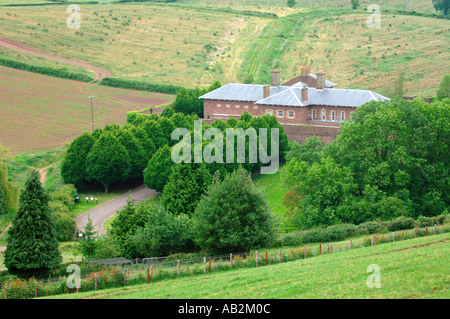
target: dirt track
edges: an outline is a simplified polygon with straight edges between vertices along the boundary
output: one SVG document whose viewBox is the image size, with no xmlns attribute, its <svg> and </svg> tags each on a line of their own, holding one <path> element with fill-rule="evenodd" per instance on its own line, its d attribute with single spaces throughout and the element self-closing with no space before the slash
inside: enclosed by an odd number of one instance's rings
<svg viewBox="0 0 450 319">
<path fill-rule="evenodd" d="M 68 64 L 84 68 L 94 72 L 95 74 L 95 80 L 100 80 L 106 77 L 110 77 L 111 73 L 107 70 L 99 67 L 97 67 L 85 62 L 75 60 L 57 56 L 47 53 L 42 52 L 37 49 L 4 37 L 0 37 L 0 46 L 26 54 L 29 54 L 42 57 L 62 63 Z"/>
</svg>

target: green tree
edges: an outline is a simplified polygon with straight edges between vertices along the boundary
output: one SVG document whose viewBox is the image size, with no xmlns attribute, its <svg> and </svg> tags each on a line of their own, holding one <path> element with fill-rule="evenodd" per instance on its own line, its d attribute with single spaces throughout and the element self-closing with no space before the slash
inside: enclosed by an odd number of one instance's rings
<svg viewBox="0 0 450 319">
<path fill-rule="evenodd" d="M 145 227 L 138 228 L 135 233 L 127 239 L 124 245 L 129 258 L 141 257 L 164 256 L 185 252 L 191 252 L 196 248 L 192 240 L 191 223 L 189 217 L 183 214 L 177 215 L 168 212 L 161 206 L 157 205 L 150 208 L 147 214 L 148 218 Z"/>
<path fill-rule="evenodd" d="M 441 11 L 445 14 L 443 15 L 448 15 L 448 14 L 450 7 L 450 0 L 432 0 L 433 5 L 436 11 L 436 12 Z"/>
<path fill-rule="evenodd" d="M 82 232 L 82 236 L 79 243 L 79 248 L 82 255 L 87 261 L 89 263 L 90 263 L 90 259 L 95 255 L 97 246 L 96 237 L 97 237 L 97 233 L 94 229 L 93 223 L 89 215 L 88 216 L 88 221 L 84 228 L 84 231 Z"/>
<path fill-rule="evenodd" d="M 351 0 L 352 9 L 358 9 L 360 5 L 360 1 L 358 0 Z"/>
<path fill-rule="evenodd" d="M 95 181 L 103 185 L 105 189 L 105 193 L 107 193 L 111 183 L 124 180 L 128 175 L 130 163 L 130 158 L 126 149 L 111 132 L 105 131 L 95 143 L 89 152 L 86 159 L 87 171 L 87 178 L 91 181 Z"/>
<path fill-rule="evenodd" d="M 171 156 L 171 148 L 167 145 L 165 145 L 160 149 L 153 155 L 149 161 L 147 166 L 144 170 L 144 182 L 147 186 L 149 188 L 156 190 L 157 192 L 161 192 L 166 184 L 169 177 L 171 173 L 171 169 L 173 162 Z"/>
<path fill-rule="evenodd" d="M 307 139 L 305 143 L 301 144 L 295 141 L 290 141 L 290 149 L 286 156 L 286 161 L 289 161 L 295 158 L 301 161 L 305 161 L 310 165 L 315 162 L 319 161 L 323 155 L 325 151 L 325 144 L 322 140 L 321 142 L 316 136 L 312 136 Z"/>
<path fill-rule="evenodd" d="M 63 160 L 61 166 L 61 175 L 63 179 L 66 184 L 73 184 L 77 189 L 81 189 L 85 187 L 87 183 L 86 162 L 87 155 L 96 141 L 89 133 L 84 133 L 78 137 L 71 143 Z"/>
<path fill-rule="evenodd" d="M 13 220 L 12 225 L 8 232 L 8 241 L 5 253 L 4 260 L 5 265 L 11 273 L 16 273 L 30 275 L 37 273 L 47 272 L 52 269 L 58 267 L 62 261 L 62 258 L 59 251 L 59 246 L 55 231 L 55 227 L 51 218 L 51 211 L 49 205 L 49 196 L 42 186 L 39 173 L 33 170 L 25 185 L 20 195 L 19 208 Z"/>
<path fill-rule="evenodd" d="M 443 100 L 445 98 L 450 98 L 450 74 L 446 74 L 442 79 L 438 90 L 437 93 L 437 97 L 439 100 Z"/>
<path fill-rule="evenodd" d="M 193 216 L 193 223 L 194 239 L 201 249 L 213 253 L 223 253 L 240 252 L 268 245 L 274 237 L 275 220 L 268 207 L 263 194 L 252 182 L 250 174 L 243 169 L 238 170 L 226 176 L 222 182 L 215 176 L 212 183 L 198 205 Z"/>
<path fill-rule="evenodd" d="M 288 7 L 292 7 L 291 8 L 295 6 L 296 5 L 296 1 L 294 0 L 288 0 L 287 3 Z"/>
<path fill-rule="evenodd" d="M 115 218 L 111 225 L 108 233 L 112 238 L 116 238 L 121 248 L 128 237 L 134 234 L 139 227 L 144 227 L 147 221 L 148 215 L 148 211 L 144 209 L 138 209 L 131 198 L 127 198 L 127 205 L 117 213 Z"/>
<path fill-rule="evenodd" d="M 174 164 L 168 181 L 164 188 L 162 195 L 160 199 L 161 203 L 168 212 L 175 214 L 184 214 L 191 216 L 194 212 L 201 198 L 211 181 L 211 176 L 205 164 L 199 164 L 181 163 L 179 164 Z"/>
<path fill-rule="evenodd" d="M 172 105 L 172 107 L 175 112 L 179 112 L 188 115 L 196 114 L 198 117 L 203 118 L 203 100 L 198 98 L 203 95 L 220 87 L 222 85 L 218 82 L 215 82 L 206 89 L 194 88 L 196 89 L 190 89 L 182 88 L 177 94 L 175 100 Z"/>
<path fill-rule="evenodd" d="M 144 170 L 146 166 L 148 161 L 145 150 L 143 146 L 140 142 L 133 134 L 129 128 L 123 127 L 117 131 L 117 138 L 120 143 L 124 146 L 126 150 L 129 155 L 129 172 L 125 178 L 125 179 L 129 179 L 142 178 Z"/>
</svg>

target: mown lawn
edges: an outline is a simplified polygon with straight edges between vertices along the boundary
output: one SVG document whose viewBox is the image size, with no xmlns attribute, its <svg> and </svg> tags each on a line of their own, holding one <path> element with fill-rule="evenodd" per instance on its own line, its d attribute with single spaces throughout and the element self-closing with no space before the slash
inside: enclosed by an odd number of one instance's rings
<svg viewBox="0 0 450 319">
<path fill-rule="evenodd" d="M 450 232 L 436 236 L 424 237 L 388 244 L 350 250 L 281 264 L 202 275 L 121 288 L 76 294 L 53 296 L 53 298 L 99 298 L 108 299 L 121 298 L 132 299 L 165 298 L 176 299 L 180 298 L 193 299 L 214 298 L 218 299 L 235 298 L 284 298 L 288 299 L 309 298 L 327 299 L 332 298 L 389 298 L 432 298 L 436 299 L 449 297 L 450 249 Z M 367 272 L 370 265 L 379 266 L 381 288 L 369 288 L 367 284 L 368 278 L 374 272 Z"/>
</svg>

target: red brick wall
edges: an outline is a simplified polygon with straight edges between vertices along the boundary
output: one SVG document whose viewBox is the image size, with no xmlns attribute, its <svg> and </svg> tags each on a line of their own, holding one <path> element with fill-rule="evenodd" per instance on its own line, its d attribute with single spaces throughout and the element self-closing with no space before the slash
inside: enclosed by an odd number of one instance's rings
<svg viewBox="0 0 450 319">
<path fill-rule="evenodd" d="M 239 102 L 212 100 L 204 100 L 204 119 L 226 119 L 230 117 L 238 118 L 241 115 L 246 111 L 253 116 L 260 116 L 266 114 L 270 109 L 275 117 L 276 117 L 281 124 L 309 124 L 325 126 L 340 127 L 341 112 L 344 112 L 345 116 L 345 120 L 347 120 L 351 112 L 355 111 L 355 108 L 345 107 L 320 106 L 298 107 L 275 106 L 259 105 L 249 102 Z M 312 120 L 312 115 L 314 109 L 316 113 L 316 121 Z M 325 110 L 325 121 L 322 121 L 322 110 Z M 332 111 L 335 111 L 335 121 L 332 121 Z M 279 116 L 278 111 L 283 111 L 282 116 Z M 293 114 L 293 118 L 289 116 Z"/>
</svg>

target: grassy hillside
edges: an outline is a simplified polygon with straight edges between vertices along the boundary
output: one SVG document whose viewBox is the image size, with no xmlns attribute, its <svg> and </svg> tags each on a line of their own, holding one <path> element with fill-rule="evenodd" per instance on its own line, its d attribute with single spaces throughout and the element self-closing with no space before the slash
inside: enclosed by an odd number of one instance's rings
<svg viewBox="0 0 450 319">
<path fill-rule="evenodd" d="M 450 29 L 448 20 L 433 19 L 424 17 L 389 14 L 384 14 L 381 19 L 381 28 L 369 29 L 366 24 L 367 14 L 351 14 L 325 18 L 314 19 L 304 24 L 304 28 L 297 37 L 291 37 L 285 41 L 286 47 L 279 60 L 279 65 L 283 72 L 282 76 L 287 80 L 299 73 L 302 65 L 311 65 L 313 70 L 324 69 L 327 73 L 327 77 L 341 88 L 357 88 L 374 90 L 388 95 L 390 88 L 403 71 L 405 76 L 404 91 L 407 96 L 421 96 L 434 95 L 443 76 L 450 72 L 450 66 L 448 62 L 450 51 Z"/>
<path fill-rule="evenodd" d="M 297 6 L 291 9 L 285 6 L 285 1 L 225 1 L 182 0 L 166 4 L 152 2 L 102 5 L 98 4 L 81 4 L 81 29 L 69 29 L 66 25 L 67 14 L 64 6 L 10 7 L 0 12 L 0 24 L 3 36 L 25 43 L 46 52 L 87 62 L 109 69 L 115 77 L 191 87 L 208 85 L 217 79 L 221 82 L 244 82 L 269 83 L 271 68 L 281 68 L 283 81 L 298 75 L 303 64 L 310 64 L 315 72 L 320 68 L 326 69 L 329 79 L 339 84 L 340 88 L 359 88 L 372 89 L 386 95 L 401 71 L 405 71 L 405 95 L 433 95 L 441 78 L 450 71 L 448 63 L 449 43 L 448 20 L 387 13 L 382 12 L 380 29 L 369 29 L 366 23 L 368 15 L 363 8 L 355 11 L 349 8 L 348 1 L 298 1 Z M 20 56 L 4 49 L 0 55 L 38 64 L 55 64 L 25 55 Z M 402 9 L 403 1 L 389 2 L 380 0 L 381 9 Z M 279 13 L 280 18 L 258 17 L 247 13 L 256 10 Z M 423 6 L 424 1 L 411 1 L 410 6 Z"/>
<path fill-rule="evenodd" d="M 81 29 L 69 29 L 65 23 L 69 15 L 63 6 L 23 7 L 11 7 L 0 12 L 0 24 L 2 28 L 2 36 L 33 46 L 43 51 L 88 62 L 105 68 L 111 71 L 114 77 L 118 77 L 158 83 L 181 85 L 191 85 L 208 83 L 215 79 L 212 74 L 221 70 L 209 70 L 210 63 L 223 53 L 224 44 L 234 37 L 240 27 L 258 24 L 259 18 L 242 17 L 217 11 L 199 11 L 149 3 L 137 4 L 81 5 Z"/>
<path fill-rule="evenodd" d="M 130 299 L 169 298 L 173 299 L 234 298 L 244 299 L 249 298 L 285 298 L 289 299 L 310 298 L 386 298 L 390 299 L 401 298 L 448 298 L 448 282 L 450 247 L 450 233 L 415 239 L 334 253 L 277 265 L 263 266 L 256 268 L 242 269 L 189 277 L 143 285 L 130 286 L 122 288 L 75 294 L 54 296 L 53 298 L 105 298 L 110 299 L 121 298 Z M 369 288 L 366 283 L 370 273 L 367 272 L 368 266 L 374 264 L 380 266 L 380 275 L 381 289 Z"/>
<path fill-rule="evenodd" d="M 196 6 L 220 8 L 232 8 L 238 10 L 252 10 L 264 12 L 273 12 L 280 16 L 286 15 L 306 9 L 329 8 L 351 8 L 351 1 L 347 0 L 336 0 L 332 1 L 326 0 L 296 0 L 296 5 L 292 8 L 287 7 L 287 0 L 248 0 L 244 1 L 226 0 L 217 0 L 213 1 L 205 0 L 179 0 L 175 3 Z M 377 4 L 383 9 L 387 9 L 404 10 L 430 13 L 434 12 L 431 0 L 379 0 L 375 1 L 367 0 L 360 0 L 361 7 L 365 8 L 371 4 Z"/>
</svg>

